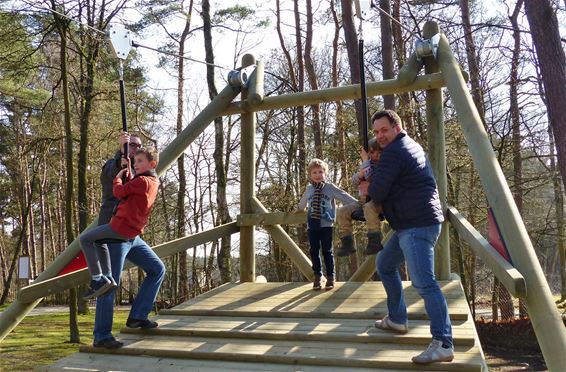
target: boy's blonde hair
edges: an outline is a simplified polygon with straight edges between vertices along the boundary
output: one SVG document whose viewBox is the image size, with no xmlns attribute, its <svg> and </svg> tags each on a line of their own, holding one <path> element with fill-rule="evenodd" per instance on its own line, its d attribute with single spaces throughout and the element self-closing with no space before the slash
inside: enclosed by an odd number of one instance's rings
<svg viewBox="0 0 566 372">
<path fill-rule="evenodd" d="M 159 155 L 156 148 L 152 146 L 147 146 L 149 147 L 143 147 L 137 150 L 135 154 L 135 155 L 144 154 L 149 162 L 154 161 L 155 161 L 157 165 L 159 159 Z"/>
<path fill-rule="evenodd" d="M 322 160 L 321 159 L 313 158 L 309 163 L 307 167 L 307 171 L 310 177 L 310 175 L 311 171 L 315 168 L 322 168 L 323 172 L 328 175 L 328 164 Z"/>
</svg>

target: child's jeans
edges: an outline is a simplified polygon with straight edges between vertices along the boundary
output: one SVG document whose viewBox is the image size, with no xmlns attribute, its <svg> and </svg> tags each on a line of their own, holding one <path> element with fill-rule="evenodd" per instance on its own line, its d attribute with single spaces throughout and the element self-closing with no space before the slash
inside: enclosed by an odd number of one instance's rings
<svg viewBox="0 0 566 372">
<path fill-rule="evenodd" d="M 322 264 L 320 254 L 321 248 L 326 270 L 326 277 L 335 277 L 335 265 L 332 247 L 333 227 L 321 227 L 315 228 L 309 227 L 308 234 L 310 245 L 310 254 L 312 261 L 312 268 L 315 276 L 322 276 Z"/>
<path fill-rule="evenodd" d="M 348 204 L 339 208 L 337 212 L 337 222 L 340 236 L 350 235 L 353 233 L 352 218 L 351 216 L 353 211 L 359 208 L 363 208 L 367 231 L 372 232 L 381 231 L 381 222 L 379 218 L 379 214 L 382 213 L 382 209 L 381 204 L 377 204 L 370 200 L 370 201 L 362 205 L 359 202 Z"/>
<path fill-rule="evenodd" d="M 128 240 L 128 238 L 124 237 L 112 230 L 108 223 L 96 227 L 81 234 L 79 238 L 82 251 L 83 251 L 91 276 L 111 274 L 111 267 L 109 251 L 106 244 L 95 244 L 96 241 L 105 239 Z"/>
</svg>

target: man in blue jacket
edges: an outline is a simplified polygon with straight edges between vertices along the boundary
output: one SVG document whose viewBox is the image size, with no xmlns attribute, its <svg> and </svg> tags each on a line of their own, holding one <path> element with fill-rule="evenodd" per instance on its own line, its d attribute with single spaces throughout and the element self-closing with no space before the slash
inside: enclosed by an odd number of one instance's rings
<svg viewBox="0 0 566 372">
<path fill-rule="evenodd" d="M 406 261 L 412 284 L 424 300 L 426 310 L 431 322 L 432 342 L 426 351 L 412 358 L 414 363 L 427 363 L 453 360 L 454 351 L 451 325 L 446 301 L 435 278 L 434 271 L 434 247 L 439 236 L 444 219 L 435 179 L 429 162 L 423 148 L 403 131 L 400 117 L 393 110 L 382 110 L 372 116 L 372 125 L 374 134 L 383 151 L 379 162 L 372 171 L 371 182 L 368 189 L 368 194 L 374 202 L 382 204 L 384 214 L 394 233 L 376 259 L 376 266 L 387 294 L 388 315 L 374 324 L 378 328 L 400 333 L 408 332 L 407 311 L 399 269 L 400 264 Z"/>
</svg>

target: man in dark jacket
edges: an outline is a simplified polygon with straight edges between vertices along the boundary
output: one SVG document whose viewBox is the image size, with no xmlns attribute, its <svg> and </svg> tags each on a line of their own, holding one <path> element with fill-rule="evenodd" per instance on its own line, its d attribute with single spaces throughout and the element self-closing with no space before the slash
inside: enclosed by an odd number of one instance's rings
<svg viewBox="0 0 566 372">
<path fill-rule="evenodd" d="M 378 328 L 401 333 L 408 332 L 407 312 L 399 270 L 399 265 L 406 261 L 412 284 L 424 300 L 427 313 L 431 321 L 432 342 L 427 350 L 412 359 L 416 363 L 427 363 L 453 360 L 453 350 L 452 331 L 446 302 L 434 274 L 434 247 L 439 236 L 444 219 L 435 179 L 429 162 L 423 148 L 403 131 L 401 120 L 393 110 L 384 110 L 373 114 L 372 125 L 374 134 L 383 151 L 379 162 L 372 171 L 371 182 L 367 192 L 374 202 L 382 204 L 384 214 L 394 233 L 376 259 L 376 266 L 387 294 L 388 315 L 374 324 Z"/>
<path fill-rule="evenodd" d="M 126 325 L 131 328 L 152 328 L 157 327 L 157 323 L 147 318 L 153 306 L 165 274 L 165 268 L 163 262 L 141 238 L 138 236 L 126 241 L 116 241 L 107 243 L 109 250 L 112 276 L 115 282 L 119 284 L 122 270 L 126 259 L 144 270 L 146 276 L 133 303 Z M 135 153 L 141 146 L 141 141 L 139 137 L 124 132 L 119 136 L 120 149 L 112 159 L 107 161 L 103 167 L 100 178 L 103 191 L 98 223 L 103 224 L 109 223 L 113 212 L 119 200 L 115 198 L 112 191 L 114 179 L 123 166 L 127 165 L 128 161 L 122 156 L 125 144 L 129 143 L 129 158 L 133 159 Z M 112 334 L 112 330 L 115 289 L 97 299 L 94 332 L 94 339 L 93 346 L 113 349 L 121 347 L 123 343 L 115 339 Z"/>
</svg>

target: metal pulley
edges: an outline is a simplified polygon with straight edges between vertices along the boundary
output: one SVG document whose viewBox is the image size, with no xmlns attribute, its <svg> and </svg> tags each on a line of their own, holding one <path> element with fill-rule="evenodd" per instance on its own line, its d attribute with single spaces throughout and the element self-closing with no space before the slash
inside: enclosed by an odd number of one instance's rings
<svg viewBox="0 0 566 372">
<path fill-rule="evenodd" d="M 257 65 L 253 65 L 237 70 L 233 70 L 228 73 L 228 83 L 233 87 L 247 87 L 248 82 L 251 75 L 255 69 Z"/>
<path fill-rule="evenodd" d="M 438 46 L 440 38 L 440 34 L 436 34 L 429 39 L 417 39 L 415 42 L 415 52 L 418 58 L 421 59 L 424 57 L 433 56 L 436 60 L 437 56 Z"/>
</svg>

